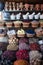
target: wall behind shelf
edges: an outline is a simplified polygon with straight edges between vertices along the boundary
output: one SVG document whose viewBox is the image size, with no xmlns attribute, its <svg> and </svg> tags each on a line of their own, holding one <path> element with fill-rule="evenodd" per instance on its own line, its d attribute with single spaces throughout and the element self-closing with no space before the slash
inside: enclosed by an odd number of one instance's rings
<svg viewBox="0 0 43 65">
<path fill-rule="evenodd" d="M 10 1 L 21 2 L 21 1 L 25 3 L 25 2 L 30 3 L 34 3 L 34 4 L 38 3 L 42 3 L 43 5 L 43 0 L 24 0 L 26 1 L 22 0 L 0 0 L 1 1 L 5 2 L 6 1 Z"/>
</svg>

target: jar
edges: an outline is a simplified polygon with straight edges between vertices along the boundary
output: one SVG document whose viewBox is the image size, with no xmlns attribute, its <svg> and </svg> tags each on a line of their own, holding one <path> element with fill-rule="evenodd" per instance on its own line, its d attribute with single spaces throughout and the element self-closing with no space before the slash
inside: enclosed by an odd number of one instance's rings
<svg viewBox="0 0 43 65">
<path fill-rule="evenodd" d="M 3 11 L 3 20 L 9 20 L 10 18 L 10 13 L 6 12 Z"/>
<path fill-rule="evenodd" d="M 43 4 L 41 4 L 41 12 L 43 9 Z"/>
<path fill-rule="evenodd" d="M 13 12 L 10 17 L 11 20 L 15 20 L 15 16 Z"/>
<path fill-rule="evenodd" d="M 19 6 L 20 10 L 23 10 L 23 3 L 21 1 Z"/>
<path fill-rule="evenodd" d="M 30 10 L 33 10 L 34 6 L 32 3 L 30 6 Z"/>
<path fill-rule="evenodd" d="M 39 11 L 40 9 L 40 5 L 38 4 L 35 5 L 35 10 Z"/>
<path fill-rule="evenodd" d="M 21 1 L 19 6 L 20 10 L 23 10 L 23 3 Z"/>
<path fill-rule="evenodd" d="M 25 10 L 28 11 L 29 7 L 29 4 L 26 3 L 24 6 L 25 6 Z"/>
</svg>

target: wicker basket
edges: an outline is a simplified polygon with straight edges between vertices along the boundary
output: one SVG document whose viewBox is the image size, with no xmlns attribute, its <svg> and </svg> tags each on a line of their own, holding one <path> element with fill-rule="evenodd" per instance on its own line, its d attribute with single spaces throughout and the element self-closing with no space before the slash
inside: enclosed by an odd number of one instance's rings
<svg viewBox="0 0 43 65">
<path fill-rule="evenodd" d="M 6 22 L 6 26 L 9 28 L 10 27 L 12 27 L 12 22 Z"/>
<path fill-rule="evenodd" d="M 37 33 L 36 31 L 36 36 L 38 37 L 42 37 L 42 33 Z"/>
<path fill-rule="evenodd" d="M 34 27 L 38 27 L 39 23 L 40 22 L 31 22 L 33 28 Z"/>
<path fill-rule="evenodd" d="M 30 23 L 28 22 L 23 22 L 22 25 L 23 23 L 23 27 L 28 28 Z"/>
<path fill-rule="evenodd" d="M 17 37 L 25 37 L 25 34 L 17 34 Z"/>
<path fill-rule="evenodd" d="M 35 35 L 33 34 L 26 33 L 27 37 L 33 37 Z"/>
<path fill-rule="evenodd" d="M 4 37 L 5 36 L 4 32 L 2 35 L 0 32 L 0 37 Z"/>
<path fill-rule="evenodd" d="M 41 65 L 41 60 L 37 60 L 35 62 L 34 60 L 31 64 L 30 62 L 30 65 Z"/>
<path fill-rule="evenodd" d="M 14 24 L 15 28 L 19 28 L 21 25 L 21 23 L 19 21 L 18 23 L 14 22 Z"/>
<path fill-rule="evenodd" d="M 9 38 L 14 37 L 17 35 L 15 34 L 11 35 L 8 35 Z"/>
<path fill-rule="evenodd" d="M 4 25 L 4 23 L 2 22 L 0 22 L 0 27 L 3 27 Z"/>
<path fill-rule="evenodd" d="M 0 50 L 1 50 L 5 51 L 7 48 L 8 43 L 0 43 Z"/>
<path fill-rule="evenodd" d="M 43 27 L 43 22 L 40 22 L 40 27 Z"/>
</svg>

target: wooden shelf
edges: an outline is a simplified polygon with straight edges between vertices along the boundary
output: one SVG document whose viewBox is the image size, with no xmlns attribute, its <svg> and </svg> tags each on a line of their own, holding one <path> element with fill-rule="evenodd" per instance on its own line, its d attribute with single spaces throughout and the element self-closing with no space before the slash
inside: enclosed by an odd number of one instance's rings
<svg viewBox="0 0 43 65">
<path fill-rule="evenodd" d="M 15 13 L 27 13 L 27 12 L 31 13 L 35 12 L 36 13 L 40 12 L 43 13 L 43 11 L 39 11 L 31 10 L 33 11 L 27 10 L 29 11 L 6 11 L 4 12 Z"/>
<path fill-rule="evenodd" d="M 43 0 L 24 0 L 26 1 L 22 0 L 0 0 L 1 1 L 6 2 L 4 1 L 8 1 L 13 2 L 11 1 L 15 2 L 19 2 L 28 3 L 35 4 L 40 3 L 38 4 L 42 3 L 43 5 Z"/>
<path fill-rule="evenodd" d="M 37 21 L 43 20 L 43 19 L 21 19 L 17 20 L 19 19 L 12 20 L 8 19 L 10 20 L 2 20 L 5 21 L 9 21 L 7 22 L 12 21 L 27 21 L 25 22 L 30 21 L 36 20 Z"/>
</svg>

